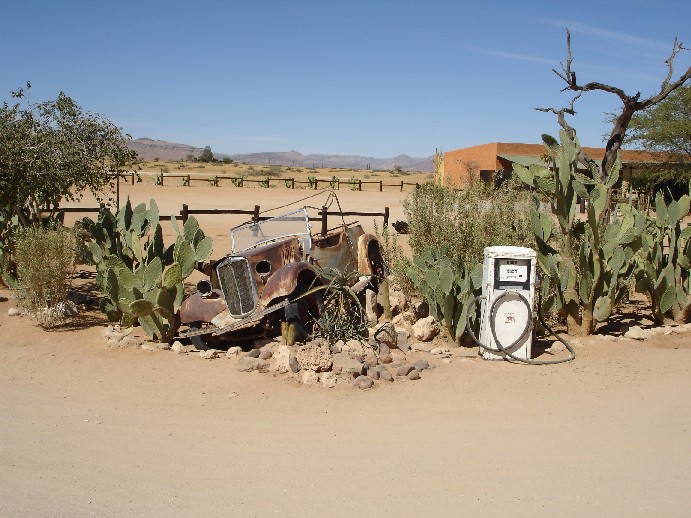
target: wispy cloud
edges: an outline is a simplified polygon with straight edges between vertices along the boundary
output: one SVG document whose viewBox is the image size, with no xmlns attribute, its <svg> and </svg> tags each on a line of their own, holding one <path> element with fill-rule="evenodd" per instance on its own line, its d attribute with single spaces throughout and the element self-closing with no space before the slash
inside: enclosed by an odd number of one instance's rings
<svg viewBox="0 0 691 518">
<path fill-rule="evenodd" d="M 571 29 L 571 33 L 580 33 L 612 41 L 616 41 L 621 43 L 649 48 L 653 48 L 663 50 L 671 50 L 672 46 L 672 41 L 664 43 L 630 34 L 601 28 L 574 20 L 566 19 L 541 19 L 532 19 L 532 21 L 546 25 Z"/>
<path fill-rule="evenodd" d="M 469 46 L 463 46 L 462 48 L 469 51 L 491 56 L 504 58 L 519 61 L 525 61 L 552 65 L 556 62 L 554 60 L 534 55 L 503 51 Z"/>
</svg>

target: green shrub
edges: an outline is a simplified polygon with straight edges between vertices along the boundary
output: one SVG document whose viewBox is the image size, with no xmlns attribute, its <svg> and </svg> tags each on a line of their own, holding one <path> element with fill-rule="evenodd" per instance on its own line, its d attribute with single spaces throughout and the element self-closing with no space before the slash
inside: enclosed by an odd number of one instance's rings
<svg viewBox="0 0 691 518">
<path fill-rule="evenodd" d="M 31 313 L 48 310 L 67 300 L 68 281 L 75 267 L 76 249 L 74 233 L 70 230 L 62 227 L 57 227 L 52 229 L 38 228 L 30 228 L 23 231 L 18 237 L 15 250 L 20 291 L 23 297 L 23 305 Z M 57 323 L 53 318 L 38 322 L 45 327 L 51 327 Z"/>
</svg>

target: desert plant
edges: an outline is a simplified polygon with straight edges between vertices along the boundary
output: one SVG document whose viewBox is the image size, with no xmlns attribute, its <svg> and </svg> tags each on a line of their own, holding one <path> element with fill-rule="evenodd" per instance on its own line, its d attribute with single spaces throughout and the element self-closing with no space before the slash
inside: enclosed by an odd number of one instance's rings
<svg viewBox="0 0 691 518">
<path fill-rule="evenodd" d="M 611 190 L 620 177 L 621 161 L 617 160 L 605 181 L 600 181 L 594 169 L 589 177 L 578 171 L 580 144 L 561 130 L 561 144 L 551 137 L 542 135 L 550 158 L 550 167 L 535 164 L 528 168 L 516 164 L 514 171 L 519 178 L 542 194 L 549 202 L 552 215 L 557 222 L 559 235 L 553 240 L 553 221 L 549 214 L 542 212 L 539 196 L 535 195 L 531 218 L 538 251 L 538 263 L 545 274 L 542 285 L 545 311 L 564 309 L 566 313 L 568 333 L 575 335 L 588 335 L 593 333 L 597 323 L 608 319 L 614 307 L 626 297 L 634 272 L 634 255 L 641 246 L 641 236 L 645 226 L 645 217 L 629 206 L 621 206 L 622 217 L 604 226 L 603 221 L 611 196 Z M 586 221 L 578 221 L 575 216 L 578 195 L 588 200 L 588 216 Z"/>
<path fill-rule="evenodd" d="M 16 244 L 16 254 L 18 281 L 23 304 L 28 311 L 36 315 L 50 315 L 51 318 L 39 318 L 39 323 L 44 327 L 52 327 L 60 322 L 65 312 L 52 310 L 67 301 L 68 282 L 75 265 L 75 240 L 73 232 L 66 228 L 57 226 L 53 228 L 28 228 L 20 232 Z"/>
<path fill-rule="evenodd" d="M 662 193 L 657 193 L 655 200 L 656 214 L 655 218 L 648 217 L 640 253 L 636 257 L 638 262 L 636 274 L 636 291 L 646 294 L 650 302 L 654 321 L 660 325 L 671 320 L 682 324 L 688 320 L 691 307 L 691 297 L 689 285 L 689 269 L 691 265 L 691 227 L 681 228 L 681 221 L 689 213 L 690 199 L 688 195 L 684 195 L 677 201 L 671 201 L 669 205 L 665 203 Z"/>
<path fill-rule="evenodd" d="M 309 188 L 312 189 L 316 187 L 317 180 L 316 176 L 308 176 Z"/>
<path fill-rule="evenodd" d="M 415 255 L 412 263 L 406 270 L 407 276 L 429 304 L 430 314 L 440 321 L 444 322 L 445 327 L 452 339 L 459 340 L 465 331 L 468 307 L 473 298 L 480 294 L 483 270 L 482 263 L 470 263 L 469 267 L 461 259 L 450 260 L 448 250 L 428 247 L 420 254 Z"/>
<path fill-rule="evenodd" d="M 342 340 L 346 341 L 351 339 L 362 340 L 367 334 L 366 316 L 364 309 L 357 296 L 350 287 L 353 280 L 360 276 L 360 272 L 346 274 L 334 269 L 320 269 L 320 277 L 329 280 L 324 288 L 323 303 L 320 314 L 315 321 L 315 335 L 324 338 L 330 343 Z"/>
</svg>

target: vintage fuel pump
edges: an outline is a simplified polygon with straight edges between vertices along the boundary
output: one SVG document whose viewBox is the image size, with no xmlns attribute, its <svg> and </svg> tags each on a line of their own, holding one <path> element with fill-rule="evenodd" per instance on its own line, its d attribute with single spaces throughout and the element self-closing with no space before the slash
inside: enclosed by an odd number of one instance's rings
<svg viewBox="0 0 691 518">
<path fill-rule="evenodd" d="M 479 337 L 475 337 L 468 321 L 468 329 L 471 336 L 479 346 L 483 359 L 496 360 L 509 359 L 523 363 L 538 364 L 550 364 L 573 360 L 576 355 L 569 344 L 550 329 L 541 317 L 539 307 L 537 313 L 543 325 L 566 346 L 570 353 L 570 357 L 562 360 L 542 361 L 532 360 L 532 347 L 537 265 L 537 256 L 535 251 L 529 248 L 512 246 L 492 246 L 484 249 L 482 294 L 471 303 L 472 308 L 478 300 L 482 300 Z M 469 307 L 468 317 L 470 321 L 471 312 Z"/>
</svg>

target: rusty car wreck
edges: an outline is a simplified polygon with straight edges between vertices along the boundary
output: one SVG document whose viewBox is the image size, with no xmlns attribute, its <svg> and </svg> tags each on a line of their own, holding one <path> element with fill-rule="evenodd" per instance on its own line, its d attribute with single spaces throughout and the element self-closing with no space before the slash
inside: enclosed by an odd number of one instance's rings
<svg viewBox="0 0 691 518">
<path fill-rule="evenodd" d="M 277 217 L 245 224 L 231 230 L 231 252 L 220 259 L 212 262 L 207 270 L 209 277 L 199 282 L 196 291 L 183 302 L 180 315 L 182 323 L 189 326 L 189 330 L 180 335 L 189 337 L 197 349 L 222 348 L 234 342 L 247 344 L 258 338 L 274 336 L 280 332 L 282 322 L 294 322 L 303 336 L 309 333 L 320 311 L 322 294 L 320 288 L 326 286 L 325 272 L 336 271 L 352 275 L 355 291 L 364 293 L 365 289 L 376 291 L 380 280 L 387 274 L 376 236 L 364 232 L 358 223 L 344 224 L 333 230 L 313 236 L 307 210 L 303 208 Z"/>
</svg>

